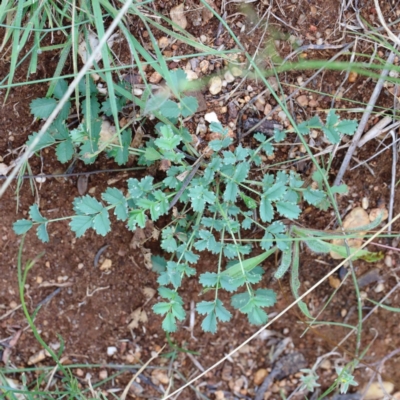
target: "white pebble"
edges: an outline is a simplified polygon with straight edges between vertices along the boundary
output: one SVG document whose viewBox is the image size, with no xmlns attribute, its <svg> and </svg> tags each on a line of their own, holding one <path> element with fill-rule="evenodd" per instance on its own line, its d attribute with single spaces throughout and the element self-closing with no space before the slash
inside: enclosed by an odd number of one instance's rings
<svg viewBox="0 0 400 400">
<path fill-rule="evenodd" d="M 117 352 L 117 348 L 115 346 L 111 346 L 107 348 L 107 354 L 108 356 L 112 356 Z"/>
<path fill-rule="evenodd" d="M 217 114 L 213 111 L 214 112 L 206 113 L 204 117 L 205 121 L 210 122 L 208 123 L 217 122 L 217 123 L 219 122 Z"/>
</svg>

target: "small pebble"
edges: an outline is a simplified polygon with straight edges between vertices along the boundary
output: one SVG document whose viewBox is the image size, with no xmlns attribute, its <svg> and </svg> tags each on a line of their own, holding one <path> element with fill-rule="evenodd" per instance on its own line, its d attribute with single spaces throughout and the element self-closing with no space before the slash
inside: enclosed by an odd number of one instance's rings
<svg viewBox="0 0 400 400">
<path fill-rule="evenodd" d="M 254 375 L 254 383 L 256 386 L 260 386 L 264 380 L 267 375 L 268 375 L 268 371 L 266 369 L 262 368 L 258 370 L 257 370 L 255 374 Z"/>
<path fill-rule="evenodd" d="M 383 291 L 385 288 L 384 284 L 383 282 L 379 282 L 374 289 L 375 294 L 376 293 L 379 293 Z"/>
<path fill-rule="evenodd" d="M 162 76 L 156 71 L 152 73 L 149 79 L 149 82 L 155 84 L 159 83 L 162 79 Z"/>
<path fill-rule="evenodd" d="M 384 259 L 384 262 L 387 267 L 393 267 L 393 259 L 391 255 L 386 255 Z"/>
<path fill-rule="evenodd" d="M 356 80 L 358 76 L 358 73 L 357 72 L 353 72 L 353 71 L 349 73 L 348 81 L 351 83 L 354 83 Z"/>
<path fill-rule="evenodd" d="M 365 211 L 366 210 L 369 208 L 369 199 L 367 197 L 363 197 L 362 202 L 362 207 Z"/>
<path fill-rule="evenodd" d="M 204 60 L 200 62 L 199 67 L 202 73 L 205 74 L 207 73 L 209 68 L 209 64 L 210 64 L 208 60 Z"/>
<path fill-rule="evenodd" d="M 205 114 L 204 118 L 205 120 L 206 121 L 210 123 L 214 122 L 218 123 L 219 122 L 217 114 L 213 111 L 212 112 Z"/>
<path fill-rule="evenodd" d="M 100 267 L 100 270 L 107 270 L 111 268 L 112 264 L 112 260 L 110 259 L 105 259 Z"/>
<path fill-rule="evenodd" d="M 191 70 L 186 70 L 187 80 L 190 81 L 197 80 L 198 78 L 198 77 L 197 73 Z"/>
<path fill-rule="evenodd" d="M 341 317 L 344 318 L 347 314 L 347 310 L 346 309 L 342 309 L 341 312 Z"/>
<path fill-rule="evenodd" d="M 332 275 L 327 279 L 329 279 L 329 283 L 331 287 L 335 289 L 339 288 L 341 281 L 336 277 Z"/>
<path fill-rule="evenodd" d="M 15 301 L 11 301 L 9 304 L 9 306 L 11 309 L 15 309 L 18 305 Z"/>
<path fill-rule="evenodd" d="M 319 367 L 325 370 L 329 370 L 332 369 L 332 364 L 329 359 L 325 359 L 320 363 Z"/>
<path fill-rule="evenodd" d="M 268 115 L 272 110 L 272 108 L 271 104 L 267 103 L 265 106 L 264 111 L 264 115 Z"/>
<path fill-rule="evenodd" d="M 75 374 L 80 377 L 83 377 L 84 375 L 84 371 L 82 369 L 78 368 L 77 370 L 76 368 Z"/>
<path fill-rule="evenodd" d="M 209 82 L 209 90 L 212 95 L 215 95 L 221 92 L 222 88 L 222 81 L 220 77 L 219 76 L 215 76 L 211 78 Z"/>
<path fill-rule="evenodd" d="M 117 353 L 118 350 L 117 347 L 113 346 L 109 346 L 111 347 L 107 347 L 107 354 L 108 356 L 112 356 Z"/>
<path fill-rule="evenodd" d="M 107 370 L 101 370 L 99 373 L 99 378 L 100 380 L 104 380 L 107 379 L 108 375 L 108 374 Z"/>
<path fill-rule="evenodd" d="M 283 334 L 286 335 L 288 335 L 290 331 L 290 329 L 288 328 L 284 328 L 283 330 Z"/>
<path fill-rule="evenodd" d="M 306 95 L 302 95 L 298 97 L 297 96 L 296 100 L 298 104 L 302 107 L 306 107 L 308 104 L 308 99 Z"/>
<path fill-rule="evenodd" d="M 389 395 L 393 392 L 394 388 L 394 384 L 391 382 L 387 382 L 383 381 L 382 385 L 378 382 L 374 382 L 370 384 L 368 389 L 363 395 L 363 399 L 366 400 L 375 400 L 382 399 L 385 397 L 385 393 L 382 389 L 382 386 L 385 390 Z"/>
<path fill-rule="evenodd" d="M 224 77 L 225 81 L 228 83 L 234 82 L 235 78 L 229 70 L 225 72 Z"/>
</svg>

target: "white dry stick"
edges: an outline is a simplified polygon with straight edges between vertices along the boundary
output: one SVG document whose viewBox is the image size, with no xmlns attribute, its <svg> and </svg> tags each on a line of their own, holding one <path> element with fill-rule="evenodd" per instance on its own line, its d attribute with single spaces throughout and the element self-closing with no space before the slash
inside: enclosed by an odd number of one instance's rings
<svg viewBox="0 0 400 400">
<path fill-rule="evenodd" d="M 339 186 L 350 162 L 352 158 L 354 152 L 357 146 L 377 100 L 382 89 L 385 79 L 389 72 L 389 68 L 393 63 L 396 54 L 392 51 L 388 58 L 385 66 L 377 83 L 369 101 L 365 111 L 358 126 L 357 130 L 354 136 L 341 166 L 334 182 L 334 186 Z"/>
<path fill-rule="evenodd" d="M 388 233 L 391 234 L 392 229 L 392 225 L 391 221 L 393 216 L 394 203 L 395 197 L 396 175 L 396 170 L 398 157 L 397 150 L 397 141 L 396 134 L 392 129 L 390 132 L 392 136 L 393 141 L 392 145 L 393 149 L 392 162 L 392 175 L 390 191 L 390 198 L 389 209 L 388 218 L 389 224 L 388 229 Z"/>
<path fill-rule="evenodd" d="M 337 271 L 354 256 L 370 243 L 388 227 L 389 223 L 387 224 L 365 241 L 361 247 L 357 249 L 354 253 L 345 259 L 328 273 L 319 281 L 308 290 L 300 296 L 272 319 L 268 323 L 262 327 L 228 354 L 223 357 L 217 362 L 205 371 L 200 374 L 196 377 L 192 379 L 174 392 L 163 398 L 163 400 L 167 400 L 195 382 L 199 379 L 231 357 L 235 353 L 255 338 L 265 329 L 271 325 L 302 300 L 324 282 L 328 277 L 332 275 Z M 400 218 L 400 213 L 392 220 L 392 224 Z M 348 336 L 357 329 L 355 327 Z"/>
<path fill-rule="evenodd" d="M 357 147 L 361 148 L 364 144 L 378 136 L 381 133 L 384 128 L 392 122 L 392 118 L 388 116 L 387 116 L 383 118 L 366 133 L 363 136 L 359 141 L 357 145 Z"/>
<path fill-rule="evenodd" d="M 95 59 L 100 53 L 102 48 L 128 9 L 134 0 L 127 0 L 101 39 L 98 45 L 94 50 L 81 70 L 71 83 L 63 96 L 31 144 L 25 151 L 25 152 L 4 183 L 0 188 L 0 198 L 1 198 L 23 164 L 29 159 L 32 154 L 32 151 L 39 142 L 42 137 L 48 129 L 72 94 L 80 81 L 89 69 Z"/>
</svg>

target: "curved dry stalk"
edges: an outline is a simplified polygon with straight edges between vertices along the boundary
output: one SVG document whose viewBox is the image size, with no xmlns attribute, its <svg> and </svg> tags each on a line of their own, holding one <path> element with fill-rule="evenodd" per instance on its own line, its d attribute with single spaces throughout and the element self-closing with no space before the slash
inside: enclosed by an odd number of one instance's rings
<svg viewBox="0 0 400 400">
<path fill-rule="evenodd" d="M 199 379 L 220 365 L 238 351 L 255 338 L 265 329 L 275 322 L 301 301 L 308 295 L 324 282 L 332 275 L 337 271 L 355 255 L 364 248 L 389 227 L 389 222 L 367 240 L 363 244 L 355 253 L 345 259 L 328 273 L 308 290 L 278 314 L 266 324 L 244 341 L 237 347 L 214 364 L 205 371 L 200 374 L 166 397 L 163 397 L 163 400 L 166 400 L 177 394 L 187 387 L 191 385 Z M 400 213 L 390 222 L 392 223 L 399 219 L 400 219 Z M 348 336 L 355 330 L 352 330 Z"/>
<path fill-rule="evenodd" d="M 383 27 L 386 31 L 387 32 L 389 37 L 396 45 L 400 46 L 400 39 L 395 35 L 393 33 L 389 28 L 387 25 L 382 13 L 378 0 L 374 0 L 374 2 L 378 17 Z"/>
</svg>

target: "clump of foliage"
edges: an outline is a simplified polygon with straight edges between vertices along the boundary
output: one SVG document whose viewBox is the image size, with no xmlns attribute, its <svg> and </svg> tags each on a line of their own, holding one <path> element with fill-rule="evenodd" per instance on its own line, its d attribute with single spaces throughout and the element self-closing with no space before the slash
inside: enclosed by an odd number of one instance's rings
<svg viewBox="0 0 400 400">
<path fill-rule="evenodd" d="M 264 324 L 268 318 L 265 308 L 275 305 L 277 295 L 269 288 L 254 288 L 261 281 L 264 270 L 259 264 L 277 250 L 283 251 L 283 258 L 275 277 L 282 277 L 291 264 L 294 272 L 292 282 L 293 293 L 298 297 L 298 240 L 292 244 L 294 236 L 302 238 L 312 249 L 327 253 L 330 245 L 321 239 L 315 240 L 315 232 L 290 228 L 286 220 L 295 220 L 301 215 L 303 202 L 325 209 L 330 206 L 330 200 L 323 188 L 321 177 L 314 175 L 319 188 L 308 187 L 295 171 L 268 172 L 262 175 L 255 172 L 262 163 L 261 154 L 272 155 L 275 149 L 274 144 L 285 140 L 287 131 L 275 131 L 271 138 L 259 133 L 253 135 L 259 145 L 253 149 L 234 144 L 234 140 L 220 123 L 211 123 L 210 128 L 216 138 L 208 143 L 210 157 L 199 154 L 191 136 L 184 125 L 184 119 L 194 114 L 198 106 L 196 98 L 184 95 L 187 84 L 186 74 L 181 70 L 170 72 L 178 97 L 171 99 L 168 90 L 157 94 L 144 93 L 142 114 L 156 114 L 163 122 L 156 126 L 156 136 L 139 149 L 130 148 L 131 134 L 128 130 L 122 131 L 117 144 L 111 141 L 99 148 L 101 115 L 110 112 L 107 100 L 100 102 L 97 90 L 89 78 L 78 88 L 85 99 L 82 103 L 83 123 L 76 129 L 68 130 L 66 121 L 71 105 L 67 104 L 34 151 L 55 145 L 58 159 L 66 163 L 76 156 L 87 164 L 93 163 L 101 150 L 121 165 L 127 161 L 129 154 L 139 155 L 138 164 L 148 166 L 160 161 L 169 166 L 163 179 L 156 183 L 151 175 L 140 179 L 130 178 L 126 181 L 127 193 L 109 186 L 101 196 L 101 201 L 89 195 L 76 198 L 73 203 L 74 214 L 70 218 L 70 228 L 80 238 L 90 229 L 103 236 L 111 231 L 110 213 L 114 213 L 118 221 L 124 221 L 128 230 L 144 228 L 148 219 L 155 221 L 173 211 L 172 222 L 161 231 L 161 248 L 169 255 L 168 260 L 158 257 L 154 258 L 155 269 L 158 273 L 159 293 L 163 300 L 153 307 L 154 312 L 163 316 L 163 329 L 169 333 L 177 330 L 177 321 L 185 320 L 185 312 L 179 290 L 185 280 L 196 275 L 196 267 L 202 252 L 207 251 L 218 256 L 218 264 L 214 271 L 202 273 L 198 278 L 206 293 L 213 292 L 212 299 L 197 303 L 197 311 L 204 316 L 202 327 L 204 331 L 216 333 L 218 322 L 230 321 L 231 314 L 219 296 L 221 290 L 231 293 L 230 306 L 245 314 L 251 324 Z M 332 143 L 338 143 L 343 134 L 353 134 L 357 125 L 355 121 L 343 121 L 331 110 L 325 123 L 317 117 L 298 125 L 299 134 L 306 135 L 312 129 L 320 129 Z M 52 221 L 42 215 L 36 205 L 32 205 L 29 212 L 29 219 L 18 220 L 14 225 L 15 232 L 22 235 L 35 226 L 39 239 L 49 241 L 47 228 Z M 31 105 L 33 116 L 47 118 L 55 106 L 65 83 L 60 81 L 52 98 L 34 100 Z M 242 232 L 254 228 L 263 232 L 261 240 L 242 241 Z M 264 251 L 256 257 L 249 258 L 255 242 Z M 125 103 L 122 98 L 117 101 L 120 111 Z"/>
</svg>

